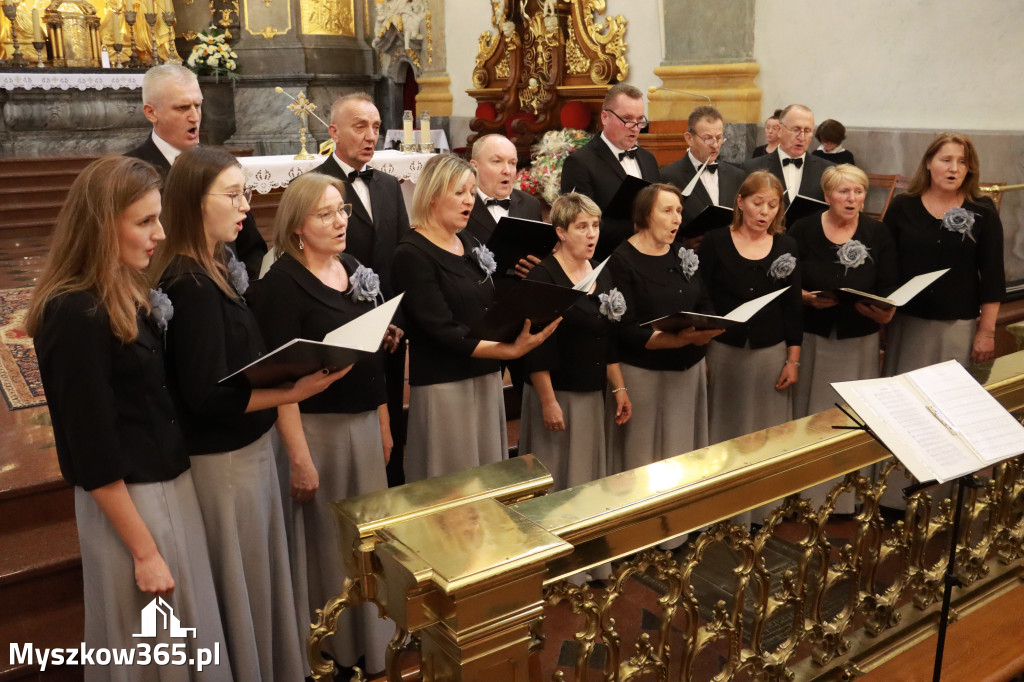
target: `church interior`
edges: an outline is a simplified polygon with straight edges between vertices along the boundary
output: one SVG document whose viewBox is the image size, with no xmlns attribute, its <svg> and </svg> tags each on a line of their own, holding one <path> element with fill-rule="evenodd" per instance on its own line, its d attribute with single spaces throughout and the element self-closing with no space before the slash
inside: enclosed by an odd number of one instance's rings
<svg viewBox="0 0 1024 682">
<path fill-rule="evenodd" d="M 1002 225 L 1006 291 L 995 326 L 995 358 L 970 370 L 1019 422 L 1024 413 L 1024 197 L 1024 93 L 1015 69 L 1024 62 L 1024 8 L 1001 0 L 907 2 L 784 0 L 239 0 L 3 0 L 0 30 L 0 387 L 7 404 L 0 404 L 0 644 L 31 641 L 38 647 L 77 646 L 83 637 L 83 582 L 73 491 L 60 474 L 48 409 L 23 316 L 51 245 L 52 228 L 75 177 L 95 158 L 127 153 L 154 130 L 143 111 L 142 78 L 151 65 L 179 62 L 197 73 L 203 97 L 199 145 L 228 147 L 238 158 L 252 193 L 252 216 L 268 243 L 284 187 L 331 154 L 330 111 L 336 97 L 356 92 L 368 93 L 382 118 L 372 167 L 400 179 L 407 206 L 425 161 L 440 152 L 469 157 L 477 137 L 497 133 L 510 139 L 518 154 L 519 186 L 551 207 L 569 138 L 600 135 L 604 95 L 618 82 L 642 91 L 648 123 L 637 140 L 663 167 L 685 158 L 690 110 L 708 103 L 722 113 L 721 161 L 741 166 L 765 140 L 765 119 L 793 103 L 845 124 L 845 146 L 870 178 L 864 212 L 879 219 L 909 182 L 927 145 L 942 131 L 966 133 L 978 149 L 981 190 L 993 199 Z M 843 431 L 850 415 L 833 409 L 555 493 L 542 462 L 519 448 L 519 400 L 505 381 L 509 460 L 436 481 L 422 481 L 339 502 L 336 513 L 352 581 L 310 629 L 311 678 L 347 680 L 319 650 L 344 609 L 369 601 L 399 627 L 384 669 L 358 680 L 922 680 L 931 678 L 945 586 L 952 579 L 952 620 L 944 634 L 944 680 L 1024 680 L 1024 458 L 1013 458 L 982 470 L 971 486 L 917 490 L 897 513 L 882 509 L 883 489 L 910 486 L 910 476 L 866 431 Z M 0 681 L 89 679 L 80 665 L 42 669 L 38 662 L 16 662 L 0 655 Z M 800 492 L 833 481 L 824 506 L 810 505 Z M 773 512 L 753 528 L 729 520 L 751 509 Z M 575 584 L 571 577 L 607 565 L 611 577 Z M 945 575 L 951 539 L 955 548 L 955 578 Z M 837 511 L 842 496 L 857 500 L 856 511 Z M 664 544 L 690 534 L 682 549 Z"/>
</svg>

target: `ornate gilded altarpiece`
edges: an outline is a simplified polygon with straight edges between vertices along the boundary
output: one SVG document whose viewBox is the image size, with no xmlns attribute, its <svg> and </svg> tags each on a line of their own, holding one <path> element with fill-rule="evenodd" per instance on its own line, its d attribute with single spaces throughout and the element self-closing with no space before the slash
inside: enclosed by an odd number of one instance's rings
<svg viewBox="0 0 1024 682">
<path fill-rule="evenodd" d="M 492 0 L 492 30 L 484 31 L 479 38 L 479 48 L 473 75 L 473 88 L 466 91 L 480 104 L 489 103 L 494 107 L 494 118 L 476 117 L 469 125 L 476 134 L 469 137 L 469 143 L 482 134 L 506 131 L 506 124 L 511 121 L 511 139 L 523 155 L 528 154 L 529 147 L 548 130 L 560 128 L 560 111 L 567 102 L 582 102 L 593 112 L 598 111 L 607 88 L 628 76 L 625 35 L 628 21 L 622 16 L 604 17 L 606 0 Z"/>
</svg>

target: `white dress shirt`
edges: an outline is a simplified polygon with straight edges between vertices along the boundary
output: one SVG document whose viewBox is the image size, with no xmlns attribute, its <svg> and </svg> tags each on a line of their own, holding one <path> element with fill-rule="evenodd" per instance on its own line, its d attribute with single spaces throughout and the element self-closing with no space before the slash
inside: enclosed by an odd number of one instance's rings
<svg viewBox="0 0 1024 682">
<path fill-rule="evenodd" d="M 487 200 L 497 198 L 490 197 L 477 188 L 477 193 L 479 197 L 484 203 L 486 209 L 491 215 L 496 223 L 502 218 L 509 215 L 509 210 L 499 205 L 486 206 Z"/>
<path fill-rule="evenodd" d="M 627 174 L 637 178 L 642 178 L 641 171 L 637 160 L 628 156 L 620 159 L 618 159 L 620 153 L 629 150 L 620 149 L 607 138 L 602 131 L 601 137 L 616 158 Z"/>
<path fill-rule="evenodd" d="M 718 172 L 711 173 L 706 170 L 701 174 L 700 180 L 704 186 L 711 200 L 712 204 L 719 205 L 719 185 Z M 704 164 L 695 158 L 691 150 L 687 154 L 696 171 Z"/>
<path fill-rule="evenodd" d="M 362 178 L 358 178 L 350 183 L 359 200 L 364 207 L 368 216 L 373 220 L 373 217 L 368 186 Z M 350 166 L 334 153 L 335 160 L 341 168 L 344 174 L 347 176 L 356 169 Z M 369 168 L 368 164 L 358 170 L 362 171 Z M 348 202 L 351 203 L 352 199 L 348 197 Z"/>
<path fill-rule="evenodd" d="M 174 147 L 169 143 L 160 138 L 153 130 L 152 135 L 152 140 L 158 149 L 166 159 L 170 165 L 173 165 L 176 159 L 183 151 Z"/>
<path fill-rule="evenodd" d="M 790 203 L 798 196 L 804 168 L 806 164 L 806 154 L 799 157 L 791 157 L 783 151 L 781 147 L 777 150 L 781 164 L 786 158 L 799 158 L 803 160 L 803 163 L 799 169 L 794 164 L 782 165 L 783 176 L 785 181 L 787 195 Z"/>
</svg>

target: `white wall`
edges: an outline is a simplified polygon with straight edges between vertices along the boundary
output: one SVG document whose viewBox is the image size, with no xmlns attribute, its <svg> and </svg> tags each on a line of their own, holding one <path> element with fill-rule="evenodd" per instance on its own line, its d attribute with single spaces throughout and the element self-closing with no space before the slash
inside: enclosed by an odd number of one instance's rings
<svg viewBox="0 0 1024 682">
<path fill-rule="evenodd" d="M 764 0 L 756 0 L 754 56 L 761 68 L 757 82 L 763 93 L 762 118 L 775 108 L 798 101 L 812 107 L 818 120 L 834 118 L 851 127 L 978 130 L 1024 130 L 1024 3 L 1013 0 Z"/>
</svg>

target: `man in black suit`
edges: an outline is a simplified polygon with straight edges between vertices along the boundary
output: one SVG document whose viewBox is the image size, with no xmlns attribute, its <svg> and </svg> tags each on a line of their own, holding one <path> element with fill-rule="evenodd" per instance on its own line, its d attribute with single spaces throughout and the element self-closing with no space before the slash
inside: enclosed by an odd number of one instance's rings
<svg viewBox="0 0 1024 682">
<path fill-rule="evenodd" d="M 714 106 L 706 105 L 695 108 L 688 118 L 688 131 L 683 135 L 689 149 L 684 158 L 661 169 L 661 180 L 676 185 L 681 191 L 691 182 L 699 168 L 707 161 L 707 165 L 684 202 L 681 227 L 684 228 L 709 205 L 715 205 L 733 208 L 740 187 L 747 174 L 740 168 L 717 160 L 724 142 L 724 122 L 721 114 Z M 694 240 L 686 240 L 689 248 L 695 248 L 699 243 L 699 237 Z"/>
<path fill-rule="evenodd" d="M 125 153 L 126 156 L 142 159 L 155 166 L 162 176 L 166 175 L 181 152 L 198 144 L 203 98 L 196 75 L 190 70 L 180 65 L 168 63 L 151 68 L 145 74 L 142 87 L 143 113 L 153 126 L 153 132 L 140 145 Z M 235 242 L 229 245 L 244 264 L 252 279 L 258 275 L 263 257 L 267 252 L 267 245 L 257 228 L 251 213 L 247 213 L 241 230 Z"/>
<path fill-rule="evenodd" d="M 630 175 L 651 183 L 660 182 L 660 177 L 657 162 L 653 154 L 637 146 L 638 134 L 647 124 L 642 91 L 630 85 L 619 83 L 609 89 L 602 105 L 601 117 L 603 132 L 567 157 L 563 165 L 560 188 L 562 193 L 575 191 L 590 197 L 605 211 L 625 177 Z M 625 239 L 634 233 L 632 218 L 615 218 L 605 215 L 601 222 L 601 233 L 594 257 L 602 261 Z"/>
<path fill-rule="evenodd" d="M 369 167 L 379 137 L 381 118 L 372 98 L 361 92 L 339 97 L 332 105 L 329 133 L 335 144 L 335 152 L 316 171 L 342 180 L 345 188 L 345 202 L 352 204 L 353 210 L 348 222 L 346 251 L 379 275 L 383 295 L 387 300 L 395 295 L 390 280 L 395 247 L 410 229 L 409 221 L 400 183 L 394 176 Z M 386 356 L 385 375 L 392 447 L 387 471 L 390 486 L 404 484 L 404 450 L 406 428 L 404 416 L 404 392 L 406 345 L 404 338 L 396 351 Z"/>
<path fill-rule="evenodd" d="M 488 134 L 477 139 L 473 146 L 471 163 L 477 170 L 477 197 L 466 230 L 484 244 L 490 239 L 499 219 L 505 216 L 541 221 L 542 217 L 540 202 L 530 194 L 514 187 L 518 155 L 515 146 L 501 134 Z"/>
<path fill-rule="evenodd" d="M 798 194 L 823 201 L 825 197 L 821 184 L 821 178 L 825 169 L 834 164 L 818 157 L 805 153 L 814 134 L 814 120 L 813 111 L 803 105 L 791 104 L 783 110 L 780 119 L 779 146 L 776 152 L 748 160 L 744 166 L 747 171 L 767 170 L 780 179 L 785 189 L 785 203 L 787 207 Z"/>
</svg>

